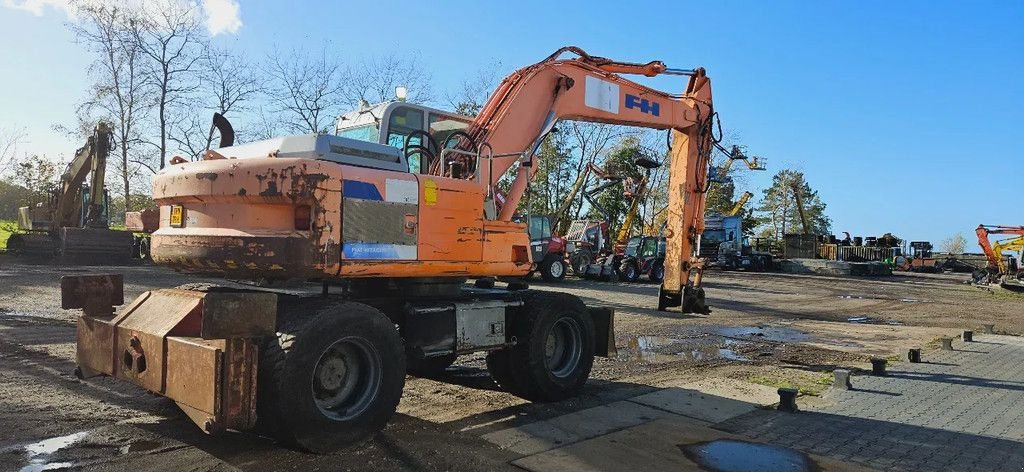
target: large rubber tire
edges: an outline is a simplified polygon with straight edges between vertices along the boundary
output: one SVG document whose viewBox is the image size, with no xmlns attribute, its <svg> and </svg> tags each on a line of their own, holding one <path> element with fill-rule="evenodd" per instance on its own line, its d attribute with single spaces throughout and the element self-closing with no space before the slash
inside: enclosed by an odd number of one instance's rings
<svg viewBox="0 0 1024 472">
<path fill-rule="evenodd" d="M 635 261 L 629 260 L 620 265 L 618 272 L 618 279 L 623 282 L 634 283 L 639 279 L 640 273 Z"/>
<path fill-rule="evenodd" d="M 660 260 L 656 260 L 652 265 L 648 276 L 649 281 L 653 283 L 661 283 L 664 279 L 664 275 L 665 271 L 664 266 L 664 261 Z"/>
<path fill-rule="evenodd" d="M 593 262 L 593 257 L 589 251 L 579 251 L 571 257 L 574 275 L 579 278 L 584 278 L 586 275 L 587 267 Z"/>
<path fill-rule="evenodd" d="M 427 378 L 436 378 L 441 376 L 445 371 L 449 367 L 454 363 L 458 356 L 454 353 L 449 355 L 419 359 L 412 357 L 406 357 L 407 372 L 412 375 Z"/>
<path fill-rule="evenodd" d="M 540 272 L 543 280 L 547 282 L 556 282 L 564 279 L 567 269 L 564 259 L 559 255 L 548 255 L 542 262 L 540 268 Z"/>
<path fill-rule="evenodd" d="M 405 357 L 401 339 L 393 322 L 375 308 L 360 303 L 344 302 L 326 308 L 311 306 L 305 312 L 297 310 L 283 313 L 278 322 L 278 335 L 268 339 L 261 352 L 257 411 L 265 430 L 282 441 L 309 452 L 330 453 L 358 444 L 379 432 L 393 415 L 401 397 L 406 374 Z"/>
<path fill-rule="evenodd" d="M 587 380 L 593 365 L 595 342 L 594 326 L 588 310 L 579 298 L 568 294 L 553 292 L 528 291 L 522 294 L 524 303 L 511 323 L 510 333 L 516 337 L 517 345 L 504 351 L 493 352 L 488 355 L 487 364 L 492 377 L 499 386 L 516 395 L 529 400 L 539 402 L 564 400 L 578 394 Z"/>
</svg>

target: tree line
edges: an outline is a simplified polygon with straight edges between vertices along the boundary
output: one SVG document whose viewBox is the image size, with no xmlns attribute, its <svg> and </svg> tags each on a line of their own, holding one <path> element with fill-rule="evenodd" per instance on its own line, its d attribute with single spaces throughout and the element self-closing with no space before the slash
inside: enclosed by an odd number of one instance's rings
<svg viewBox="0 0 1024 472">
<path fill-rule="evenodd" d="M 115 147 L 108 161 L 113 217 L 149 204 L 149 178 L 176 155 L 195 160 L 218 139 L 210 118 L 215 111 L 233 122 L 239 142 L 270 138 L 279 134 L 332 132 L 337 116 L 364 103 L 377 103 L 393 99 L 396 85 L 409 89 L 409 102 L 439 105 L 470 116 L 477 114 L 500 79 L 500 63 L 489 64 L 439 100 L 433 93 L 430 75 L 417 54 L 393 54 L 347 63 L 327 45 L 316 51 L 274 49 L 264 57 L 251 57 L 214 45 L 200 20 L 198 2 L 177 0 L 155 0 L 139 7 L 116 3 L 84 2 L 77 4 L 76 20 L 68 24 L 81 48 L 90 54 L 89 83 L 77 108 L 76 123 L 56 125 L 62 132 L 85 139 L 97 121 L 107 121 L 113 127 Z M 565 122 L 545 140 L 540 150 L 539 169 L 519 210 L 545 214 L 554 212 L 589 163 L 637 182 L 645 172 L 633 164 L 640 155 L 664 164 L 650 171 L 649 192 L 640 209 L 635 232 L 657 232 L 666 215 L 668 167 L 664 133 L 603 124 Z M 805 208 L 815 232 L 827 232 L 831 223 L 824 214 L 825 206 L 798 172 L 781 171 L 763 193 L 760 204 L 751 203 L 743 211 L 747 229 L 780 235 L 800 227 L 790 187 L 799 180 Z M 10 149 L 18 138 L 0 134 L 0 174 L 7 176 L 0 203 L 0 218 L 11 218 L 17 206 L 41 201 L 63 167 L 36 155 L 16 160 Z M 613 188 L 595 197 L 608 210 L 614 232 L 630 205 L 621 188 Z M 734 181 L 709 186 L 708 211 L 726 212 L 738 198 Z M 560 218 L 562 232 L 573 218 L 604 218 L 579 195 Z M 584 189 L 601 183 L 597 176 L 589 176 Z"/>
</svg>

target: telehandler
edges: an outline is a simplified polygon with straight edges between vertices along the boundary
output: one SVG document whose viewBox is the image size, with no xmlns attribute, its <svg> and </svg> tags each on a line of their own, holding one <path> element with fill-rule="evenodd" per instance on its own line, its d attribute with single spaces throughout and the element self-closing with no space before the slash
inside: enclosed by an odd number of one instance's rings
<svg viewBox="0 0 1024 472">
<path fill-rule="evenodd" d="M 123 281 L 119 275 L 63 277 L 62 306 L 84 310 L 78 321 L 78 374 L 82 377 L 104 374 L 127 380 L 175 401 L 198 426 L 208 433 L 256 428 L 310 452 L 331 452 L 370 437 L 386 425 L 399 401 L 407 374 L 442 371 L 460 354 L 487 351 L 487 368 L 498 386 L 531 401 L 558 401 L 579 393 L 590 373 L 594 357 L 615 355 L 612 310 L 587 307 L 579 298 L 565 293 L 472 287 L 464 282 L 475 277 L 522 277 L 534 267 L 525 225 L 511 220 L 536 168 L 535 154 L 543 138 L 559 120 L 581 120 L 672 130 L 670 196 L 665 276 L 659 292 L 658 309 L 680 306 L 683 312 L 707 312 L 700 280 L 703 263 L 693 255 L 701 234 L 714 113 L 709 79 L 703 69 L 674 70 L 657 61 L 644 64 L 617 62 L 568 47 L 505 78 L 475 119 L 400 101 L 343 116 L 337 135 L 290 136 L 209 150 L 197 163 L 178 159 L 154 177 L 153 197 L 160 210 L 160 227 L 150 238 L 153 262 L 179 271 L 235 279 L 303 278 L 324 281 L 322 295 L 307 297 L 272 291 L 195 284 L 147 291 L 115 314 L 113 306 L 123 304 Z M 684 75 L 689 79 L 683 94 L 670 95 L 622 78 L 626 75 Z M 495 199 L 497 181 L 511 168 L 516 175 L 503 203 Z"/>
</svg>

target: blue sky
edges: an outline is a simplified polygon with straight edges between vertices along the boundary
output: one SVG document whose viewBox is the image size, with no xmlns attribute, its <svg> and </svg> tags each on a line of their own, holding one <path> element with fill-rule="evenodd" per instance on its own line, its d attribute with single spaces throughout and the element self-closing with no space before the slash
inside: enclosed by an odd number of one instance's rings
<svg viewBox="0 0 1024 472">
<path fill-rule="evenodd" d="M 750 152 L 768 158 L 769 169 L 746 179 L 758 195 L 776 169 L 799 168 L 828 205 L 835 231 L 874 236 L 889 231 L 903 238 L 938 241 L 958 231 L 969 238 L 977 223 L 1024 224 L 1024 210 L 1019 205 L 1024 162 L 1019 143 L 1024 117 L 1024 2 L 751 2 L 556 2 L 305 2 L 241 1 L 239 11 L 240 29 L 214 37 L 217 43 L 260 58 L 276 45 L 281 49 L 319 49 L 325 45 L 345 61 L 411 49 L 418 52 L 432 75 L 436 95 L 457 88 L 461 81 L 498 60 L 504 72 L 538 60 L 562 45 L 577 45 L 596 55 L 631 61 L 662 60 L 673 67 L 705 66 L 712 78 L 716 107 L 726 128 L 739 136 Z M 72 151 L 77 144 L 51 131 L 51 124 L 69 122 L 87 84 L 85 69 L 89 59 L 63 25 L 67 18 L 59 8 L 43 7 L 41 15 L 13 8 L 0 8 L 0 129 L 23 128 L 29 133 L 20 150 L 53 154 Z M 668 92 L 684 86 L 676 77 L 645 81 Z"/>
</svg>

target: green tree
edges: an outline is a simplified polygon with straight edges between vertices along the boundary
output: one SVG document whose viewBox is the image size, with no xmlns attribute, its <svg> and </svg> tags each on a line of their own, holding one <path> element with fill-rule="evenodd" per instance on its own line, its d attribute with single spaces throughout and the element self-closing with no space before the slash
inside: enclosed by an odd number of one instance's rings
<svg viewBox="0 0 1024 472">
<path fill-rule="evenodd" d="M 28 190 L 27 201 L 23 201 L 21 205 L 29 205 L 45 201 L 48 197 L 57 181 L 58 171 L 57 163 L 42 156 L 34 155 L 23 160 L 17 164 L 15 173 L 16 177 L 15 183 Z"/>
<path fill-rule="evenodd" d="M 793 170 L 785 169 L 778 172 L 773 178 L 772 186 L 764 190 L 761 206 L 757 208 L 769 230 L 761 233 L 780 238 L 785 234 L 804 233 L 794 189 L 799 192 L 800 198 L 809 227 L 809 231 L 813 234 L 831 234 L 831 220 L 825 214 L 826 205 L 820 198 L 817 191 L 812 189 L 805 179 L 803 173 Z"/>
<path fill-rule="evenodd" d="M 624 186 L 628 178 L 638 184 L 643 176 L 643 172 L 635 163 L 637 158 L 642 156 L 644 151 L 637 138 L 633 136 L 625 138 L 608 153 L 603 164 L 604 171 L 613 176 L 624 179 L 622 184 L 611 187 L 595 196 L 595 201 L 607 211 L 607 215 L 602 214 L 600 210 L 591 206 L 587 212 L 587 217 L 594 219 L 607 219 L 609 226 L 609 235 L 614 238 L 620 227 L 630 205 L 630 199 L 626 196 Z"/>
</svg>

